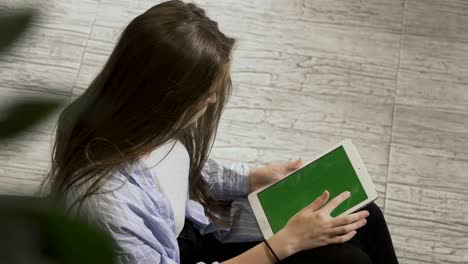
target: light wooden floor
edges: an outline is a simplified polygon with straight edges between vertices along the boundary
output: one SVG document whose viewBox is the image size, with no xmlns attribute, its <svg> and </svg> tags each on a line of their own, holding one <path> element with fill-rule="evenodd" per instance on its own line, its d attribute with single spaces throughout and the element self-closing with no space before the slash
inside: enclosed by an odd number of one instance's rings
<svg viewBox="0 0 468 264">
<path fill-rule="evenodd" d="M 226 34 L 237 39 L 232 72 L 235 91 L 224 117 L 214 151 L 216 157 L 255 165 L 301 157 L 306 160 L 344 138 L 353 140 L 378 188 L 380 196 L 378 203 L 384 210 L 401 263 L 468 263 L 468 0 L 201 0 L 196 2 L 208 12 Z M 3 0 L 0 7 L 33 5 L 41 8 L 43 15 L 26 39 L 9 55 L 0 60 L 0 102 L 2 107 L 18 96 L 53 96 L 71 100 L 82 93 L 104 63 L 123 27 L 132 18 L 158 1 L 140 0 L 62 0 L 36 1 Z M 22 138 L 0 146 L 0 192 L 12 194 L 33 193 L 48 167 L 50 140 L 54 125 L 52 116 L 48 122 L 26 133 Z"/>
</svg>

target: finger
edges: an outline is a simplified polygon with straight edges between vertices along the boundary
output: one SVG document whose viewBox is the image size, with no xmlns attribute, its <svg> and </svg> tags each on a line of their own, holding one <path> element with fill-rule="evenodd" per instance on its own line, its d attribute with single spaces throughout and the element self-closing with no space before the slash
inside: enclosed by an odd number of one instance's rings
<svg viewBox="0 0 468 264">
<path fill-rule="evenodd" d="M 350 197 L 350 192 L 347 191 L 342 193 L 336 197 L 323 207 L 324 212 L 328 214 L 329 214 L 344 201 Z"/>
<path fill-rule="evenodd" d="M 356 235 L 357 231 L 352 231 L 348 233 L 340 236 L 336 236 L 329 238 L 328 243 L 329 244 L 333 244 L 344 243 L 348 241 L 354 237 Z"/>
<path fill-rule="evenodd" d="M 310 204 L 306 207 L 309 210 L 315 211 L 322 207 L 328 200 L 329 198 L 329 193 L 326 189 L 322 195 L 317 198 Z"/>
<path fill-rule="evenodd" d="M 354 222 L 350 224 L 345 225 L 333 228 L 328 232 L 327 233 L 332 236 L 337 236 L 341 235 L 346 234 L 360 228 L 366 224 L 367 223 L 366 219 L 361 219 L 361 220 Z"/>
<path fill-rule="evenodd" d="M 288 162 L 285 167 L 288 172 L 290 172 L 294 171 L 298 169 L 302 166 L 302 159 L 299 159 L 295 161 Z"/>
<path fill-rule="evenodd" d="M 301 159 L 299 159 L 297 160 L 293 162 L 292 161 L 291 167 L 292 169 L 296 169 L 300 168 L 303 164 L 303 160 Z"/>
<path fill-rule="evenodd" d="M 335 227 L 344 225 L 352 223 L 360 220 L 369 216 L 369 212 L 367 210 L 363 210 L 365 211 L 362 211 L 347 215 L 334 218 L 330 221 L 332 226 Z"/>
</svg>

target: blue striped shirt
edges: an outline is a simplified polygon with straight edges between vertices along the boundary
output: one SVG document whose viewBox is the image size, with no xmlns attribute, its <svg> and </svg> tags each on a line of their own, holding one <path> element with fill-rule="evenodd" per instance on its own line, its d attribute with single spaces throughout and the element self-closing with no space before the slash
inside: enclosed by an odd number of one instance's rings
<svg viewBox="0 0 468 264">
<path fill-rule="evenodd" d="M 95 223 L 114 238 L 118 246 L 116 250 L 118 263 L 161 264 L 180 263 L 180 255 L 178 245 L 174 212 L 168 199 L 162 193 L 155 174 L 142 161 L 138 161 L 117 171 L 105 182 L 99 193 L 86 198 L 79 212 L 74 212 L 86 217 L 90 221 Z M 224 243 L 234 242 L 258 241 L 264 239 L 246 197 L 249 191 L 249 167 L 245 164 L 225 164 L 209 158 L 203 169 L 202 174 L 216 199 L 232 201 L 229 216 L 223 216 L 229 224 L 227 228 L 220 229 L 205 215 L 203 206 L 194 200 L 187 199 L 185 213 L 185 217 L 203 234 L 213 233 L 216 238 Z M 72 190 L 68 195 L 69 202 L 85 192 L 86 185 Z"/>
</svg>

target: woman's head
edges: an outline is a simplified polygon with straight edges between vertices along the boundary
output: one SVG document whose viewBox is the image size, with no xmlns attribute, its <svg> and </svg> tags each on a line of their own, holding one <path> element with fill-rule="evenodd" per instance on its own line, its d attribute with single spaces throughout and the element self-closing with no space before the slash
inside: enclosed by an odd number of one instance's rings
<svg viewBox="0 0 468 264">
<path fill-rule="evenodd" d="M 52 191 L 59 195 L 64 194 L 72 187 L 89 181 L 93 183 L 85 196 L 93 195 L 111 172 L 124 163 L 133 161 L 147 154 L 170 139 L 180 139 L 188 149 L 191 161 L 190 167 L 191 195 L 202 203 L 211 203 L 203 180 L 200 176 L 200 172 L 210 150 L 216 131 L 221 113 L 231 92 L 230 67 L 230 56 L 235 40 L 226 36 L 218 30 L 217 23 L 207 18 L 204 11 L 193 4 L 186 4 L 180 1 L 168 1 L 155 6 L 133 20 L 124 30 L 115 48 L 106 64 L 84 94 L 67 107 L 60 116 L 54 151 L 52 168 L 49 175 Z"/>
<path fill-rule="evenodd" d="M 188 4 L 178 1 L 170 1 L 155 6 L 136 18 L 126 27 L 109 60 L 102 72 L 88 90 L 92 90 L 96 85 L 99 95 L 95 97 L 102 103 L 101 107 L 117 114 L 115 120 L 104 118 L 98 122 L 103 127 L 125 126 L 126 129 L 136 129 L 139 133 L 130 133 L 140 140 L 146 127 L 150 138 L 154 133 L 154 129 L 172 128 L 170 132 L 180 131 L 198 113 L 210 102 L 215 102 L 208 99 L 214 95 L 219 99 L 218 108 L 223 106 L 229 93 L 230 83 L 229 67 L 231 50 L 235 41 L 219 31 L 217 24 L 206 17 L 204 11 L 193 4 Z M 122 136 L 126 133 L 117 133 Z"/>
</svg>

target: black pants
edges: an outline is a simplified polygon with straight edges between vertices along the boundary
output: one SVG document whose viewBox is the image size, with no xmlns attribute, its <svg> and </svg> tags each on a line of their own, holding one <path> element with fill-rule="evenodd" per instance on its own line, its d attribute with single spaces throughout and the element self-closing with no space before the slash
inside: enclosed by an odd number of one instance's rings
<svg viewBox="0 0 468 264">
<path fill-rule="evenodd" d="M 367 224 L 359 229 L 356 235 L 349 241 L 345 243 L 329 245 L 300 252 L 286 258 L 280 262 L 281 264 L 304 263 L 330 264 L 347 263 L 366 264 L 370 263 L 379 264 L 393 264 L 398 262 L 384 217 L 379 207 L 376 204 L 372 203 L 362 209 L 368 210 L 370 214 L 367 220 Z M 200 261 L 207 263 L 217 261 L 221 262 L 239 255 L 261 242 L 229 243 L 224 244 L 220 242 L 212 235 L 200 235 L 190 222 L 186 220 L 185 225 L 178 238 L 181 257 L 181 264 L 196 263 Z"/>
</svg>

